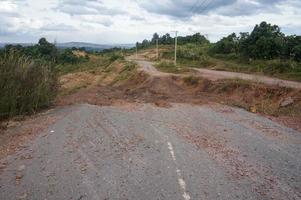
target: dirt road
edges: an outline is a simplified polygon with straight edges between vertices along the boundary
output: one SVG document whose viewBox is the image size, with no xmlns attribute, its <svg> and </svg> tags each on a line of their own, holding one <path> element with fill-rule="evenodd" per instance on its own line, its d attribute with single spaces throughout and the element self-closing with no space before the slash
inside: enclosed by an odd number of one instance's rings
<svg viewBox="0 0 301 200">
<path fill-rule="evenodd" d="M 208 69 L 196 68 L 192 69 L 196 72 L 192 75 L 196 76 L 200 76 L 214 81 L 216 80 L 223 79 L 240 78 L 238 79 L 248 80 L 256 82 L 263 83 L 267 85 L 284 87 L 297 89 L 301 89 L 301 82 L 290 81 L 274 78 L 263 76 L 249 74 L 233 72 L 221 71 L 212 70 Z M 164 76 L 168 75 L 168 73 L 160 72 L 154 67 L 153 68 L 153 63 L 148 61 L 142 60 L 137 60 L 136 62 L 138 63 L 142 70 L 154 76 Z M 181 76 L 179 75 L 175 74 L 177 76 Z"/>
<path fill-rule="evenodd" d="M 199 68 L 195 68 L 193 69 L 202 74 L 200 75 L 211 80 L 225 79 L 230 78 L 237 78 L 245 80 L 248 80 L 256 82 L 263 83 L 267 85 L 277 86 L 290 88 L 301 89 L 301 82 L 290 81 L 274 78 L 263 76 L 249 74 L 233 72 L 222 71 L 218 71 L 206 69 Z"/>
<path fill-rule="evenodd" d="M 301 199 L 301 144 L 301 133 L 281 126 L 271 121 L 240 109 L 216 105 L 195 106 L 184 104 L 173 104 L 171 108 L 161 108 L 148 104 L 128 104 L 121 106 L 105 106 L 101 107 L 84 104 L 53 110 L 50 115 L 55 116 L 57 112 L 65 113 L 65 117 L 50 126 L 35 139 L 23 146 L 22 150 L 2 160 L 0 183 L 0 199 L 7 200 L 24 199 L 71 200 L 130 199 L 177 199 L 181 200 L 202 199 Z"/>
</svg>

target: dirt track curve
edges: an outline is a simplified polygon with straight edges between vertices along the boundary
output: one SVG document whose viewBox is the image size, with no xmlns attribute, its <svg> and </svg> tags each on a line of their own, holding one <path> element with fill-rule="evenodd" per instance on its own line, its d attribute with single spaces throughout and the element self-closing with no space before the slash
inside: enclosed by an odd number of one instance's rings
<svg viewBox="0 0 301 200">
<path fill-rule="evenodd" d="M 267 85 L 284 87 L 297 89 L 301 89 L 301 82 L 283 80 L 281 79 L 274 78 L 263 76 L 249 74 L 233 72 L 221 71 L 212 70 L 208 69 L 196 68 L 192 68 L 196 73 L 192 74 L 195 76 L 200 76 L 208 79 L 213 81 L 221 79 L 226 79 L 237 78 L 245 80 L 249 80 L 255 82 L 263 83 Z M 167 73 L 161 72 L 156 69 L 153 65 L 153 63 L 148 61 L 142 60 L 136 60 L 136 61 L 139 65 L 141 69 L 142 70 L 154 76 L 165 76 L 169 74 Z M 174 74 L 174 75 L 179 76 L 181 75 Z"/>
</svg>

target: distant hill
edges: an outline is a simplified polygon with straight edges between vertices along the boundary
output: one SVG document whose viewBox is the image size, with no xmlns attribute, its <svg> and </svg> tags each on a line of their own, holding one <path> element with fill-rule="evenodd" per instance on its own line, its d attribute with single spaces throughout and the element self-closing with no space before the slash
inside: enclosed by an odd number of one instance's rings
<svg viewBox="0 0 301 200">
<path fill-rule="evenodd" d="M 79 48 L 83 47 L 87 49 L 85 50 L 101 50 L 108 49 L 116 47 L 123 48 L 130 48 L 134 47 L 134 44 L 95 44 L 91 43 L 75 42 L 70 42 L 66 43 L 58 43 L 57 46 L 59 48 L 70 48 L 74 47 Z"/>
<path fill-rule="evenodd" d="M 32 46 L 35 44 L 33 43 L 0 43 L 0 48 L 4 48 L 6 44 L 7 46 L 7 44 L 18 45 L 19 44 L 25 47 L 28 46 Z"/>
<path fill-rule="evenodd" d="M 75 47 L 78 48 L 84 47 L 87 50 L 92 50 L 99 51 L 116 47 L 123 48 L 131 48 L 135 46 L 134 44 L 98 44 L 79 42 L 69 42 L 65 43 L 57 43 L 56 45 L 57 47 L 62 49 Z M 0 43 L 0 48 L 2 48 L 7 44 L 11 44 L 15 45 L 19 44 L 23 46 L 31 46 L 36 44 L 30 43 Z"/>
</svg>

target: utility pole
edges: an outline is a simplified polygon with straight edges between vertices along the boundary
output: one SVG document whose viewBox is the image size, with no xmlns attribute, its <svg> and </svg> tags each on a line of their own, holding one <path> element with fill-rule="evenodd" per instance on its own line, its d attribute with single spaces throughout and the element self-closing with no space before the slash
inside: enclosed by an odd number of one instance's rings
<svg viewBox="0 0 301 200">
<path fill-rule="evenodd" d="M 176 67 L 177 64 L 177 37 L 178 31 L 175 31 L 175 54 L 174 63 Z"/>
<path fill-rule="evenodd" d="M 156 39 L 156 50 L 157 56 L 157 60 L 159 60 L 159 54 L 158 43 L 158 39 Z"/>
<path fill-rule="evenodd" d="M 136 43 L 136 59 L 138 59 L 138 43 Z"/>
</svg>

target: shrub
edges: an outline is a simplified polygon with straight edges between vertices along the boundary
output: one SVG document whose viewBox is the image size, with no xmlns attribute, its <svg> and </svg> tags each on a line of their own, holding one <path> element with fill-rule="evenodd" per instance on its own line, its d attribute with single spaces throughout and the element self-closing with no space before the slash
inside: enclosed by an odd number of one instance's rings
<svg viewBox="0 0 301 200">
<path fill-rule="evenodd" d="M 124 55 L 123 57 L 122 53 L 117 52 L 113 52 L 110 57 L 110 61 L 113 62 L 119 59 L 122 60 L 124 60 Z"/>
<path fill-rule="evenodd" d="M 0 57 L 0 119 L 8 118 L 15 115 L 32 113 L 39 109 L 50 105 L 52 99 L 55 97 L 57 89 L 57 79 L 50 66 L 40 61 L 31 59 L 14 51 L 9 51 Z"/>
<path fill-rule="evenodd" d="M 200 61 L 201 60 L 205 60 L 207 56 L 207 55 L 204 49 L 200 46 L 189 44 L 183 46 L 179 46 L 177 55 L 179 59 L 196 60 Z"/>
<path fill-rule="evenodd" d="M 76 64 L 82 62 L 88 61 L 89 60 L 89 56 L 88 55 L 80 56 L 82 55 L 77 55 L 70 49 L 65 49 L 60 55 L 59 59 L 59 63 L 64 64 Z"/>
</svg>

